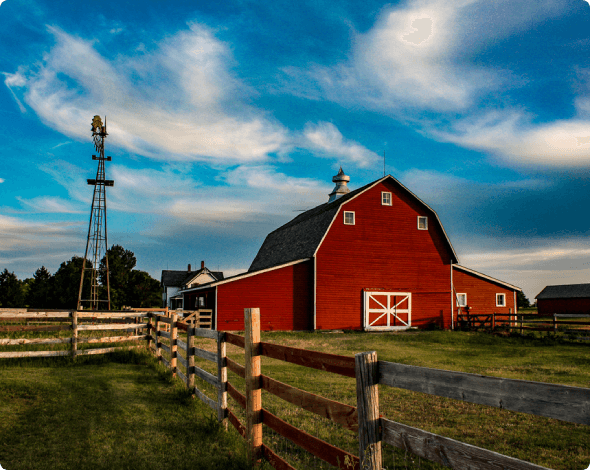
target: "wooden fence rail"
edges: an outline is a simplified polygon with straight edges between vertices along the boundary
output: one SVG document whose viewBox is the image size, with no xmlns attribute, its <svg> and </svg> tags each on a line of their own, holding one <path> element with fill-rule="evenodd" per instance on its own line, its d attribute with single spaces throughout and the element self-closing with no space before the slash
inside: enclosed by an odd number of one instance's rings
<svg viewBox="0 0 590 470">
<path fill-rule="evenodd" d="M 147 328 L 147 324 L 137 323 L 149 313 L 129 311 L 112 312 L 18 309 L 0 309 L 0 323 L 42 322 L 47 323 L 53 322 L 62 324 L 56 325 L 21 325 L 0 325 L 0 332 L 42 332 L 71 331 L 71 336 L 62 338 L 6 338 L 0 339 L 0 346 L 32 346 L 54 344 L 70 344 L 70 351 L 57 351 L 53 350 L 41 351 L 34 350 L 26 351 L 0 351 L 0 359 L 7 358 L 73 356 L 103 354 L 127 349 L 130 347 L 119 347 L 78 349 L 79 344 L 96 344 L 130 342 L 137 342 L 147 339 L 150 334 L 136 334 L 141 330 Z M 135 334 L 123 336 L 111 336 L 93 337 L 81 336 L 80 332 L 115 331 L 116 330 Z M 106 323 L 95 320 L 106 320 L 113 321 L 119 320 L 119 323 Z M 130 319 L 136 322 L 131 323 Z"/>
</svg>

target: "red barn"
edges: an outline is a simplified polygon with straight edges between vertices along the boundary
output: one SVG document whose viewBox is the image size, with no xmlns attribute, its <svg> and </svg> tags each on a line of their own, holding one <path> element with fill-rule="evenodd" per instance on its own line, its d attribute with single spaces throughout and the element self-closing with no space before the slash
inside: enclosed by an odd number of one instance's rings
<svg viewBox="0 0 590 470">
<path fill-rule="evenodd" d="M 348 177 L 341 171 L 332 180 L 337 184 L 328 202 L 301 214 L 268 235 L 250 267 L 249 272 L 184 291 L 185 306 L 204 304 L 213 310 L 217 330 L 243 330 L 243 309 L 249 307 L 260 307 L 262 330 L 293 330 L 340 329 L 390 330 L 434 324 L 449 329 L 456 318 L 457 307 L 452 283 L 458 258 L 436 213 L 390 174 L 352 192 L 347 187 Z M 481 284 L 501 282 L 484 276 L 479 278 Z M 498 308 L 490 301 L 490 313 Z"/>
<path fill-rule="evenodd" d="M 590 313 L 590 284 L 575 284 L 571 285 L 559 285 L 547 286 L 536 296 L 538 312 L 539 315 L 568 314 L 586 314 Z"/>
</svg>

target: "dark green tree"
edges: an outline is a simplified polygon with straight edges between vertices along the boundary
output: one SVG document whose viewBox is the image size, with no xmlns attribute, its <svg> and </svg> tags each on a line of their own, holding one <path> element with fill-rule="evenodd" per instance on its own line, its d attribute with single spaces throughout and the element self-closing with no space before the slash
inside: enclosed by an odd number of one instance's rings
<svg viewBox="0 0 590 470">
<path fill-rule="evenodd" d="M 154 279 L 146 272 L 138 270 L 133 270 L 130 274 L 129 279 L 129 283 L 127 291 L 126 305 L 136 308 L 141 307 L 147 308 L 160 306 L 162 301 L 161 298 L 161 289 L 159 280 Z"/>
<path fill-rule="evenodd" d="M 54 284 L 54 276 L 43 266 L 34 273 L 33 278 L 28 286 L 28 290 L 26 293 L 26 304 L 32 308 L 52 308 L 54 304 L 53 300 Z"/>
<path fill-rule="evenodd" d="M 519 309 L 522 308 L 529 308 L 530 306 L 530 302 L 526 296 L 522 291 L 518 292 L 517 293 L 517 306 Z"/>
<path fill-rule="evenodd" d="M 54 275 L 54 294 L 52 304 L 52 308 L 69 309 L 76 309 L 77 305 L 83 261 L 83 257 L 74 256 L 68 261 L 61 263 L 60 267 Z M 89 299 L 90 295 L 90 287 L 91 277 L 88 271 L 84 277 L 84 287 L 82 297 L 84 299 Z M 92 267 L 92 262 L 88 259 L 85 266 Z"/>
<path fill-rule="evenodd" d="M 21 308 L 25 306 L 25 300 L 22 287 L 22 283 L 13 272 L 10 274 L 6 268 L 4 270 L 0 275 L 0 308 Z"/>
<path fill-rule="evenodd" d="M 109 279 L 111 299 L 111 309 L 116 310 L 130 304 L 127 298 L 130 287 L 130 276 L 136 264 L 136 258 L 133 252 L 125 249 L 119 245 L 114 245 L 107 251 L 109 270 Z M 102 285 L 106 287 L 106 260 L 104 256 L 100 265 L 100 280 Z"/>
</svg>

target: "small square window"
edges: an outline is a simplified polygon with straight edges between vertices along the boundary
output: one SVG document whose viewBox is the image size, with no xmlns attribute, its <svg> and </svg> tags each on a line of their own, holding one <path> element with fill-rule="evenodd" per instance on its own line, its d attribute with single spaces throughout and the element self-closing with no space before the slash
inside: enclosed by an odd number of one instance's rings
<svg viewBox="0 0 590 470">
<path fill-rule="evenodd" d="M 355 225 L 355 212 L 349 212 L 345 211 L 344 214 L 344 224 L 347 225 Z"/>
<path fill-rule="evenodd" d="M 457 306 L 460 307 L 466 307 L 467 305 L 467 294 L 465 293 L 458 293 L 456 294 L 457 300 Z"/>
<path fill-rule="evenodd" d="M 506 305 L 506 298 L 505 294 L 501 293 L 502 294 L 498 293 L 500 294 L 496 294 L 496 306 L 499 307 L 505 307 Z"/>
<path fill-rule="evenodd" d="M 382 205 L 392 206 L 391 199 L 391 193 L 389 192 L 382 192 Z"/>
<path fill-rule="evenodd" d="M 428 230 L 428 218 L 424 216 L 418 216 L 418 229 L 421 230 Z"/>
</svg>

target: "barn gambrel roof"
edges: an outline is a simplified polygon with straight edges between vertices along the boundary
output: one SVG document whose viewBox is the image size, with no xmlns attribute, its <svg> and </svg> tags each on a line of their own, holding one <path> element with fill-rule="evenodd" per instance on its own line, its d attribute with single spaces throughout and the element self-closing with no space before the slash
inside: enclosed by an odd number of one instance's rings
<svg viewBox="0 0 590 470">
<path fill-rule="evenodd" d="M 341 206 L 385 180 L 390 180 L 411 196 L 434 216 L 444 236 L 453 257 L 453 263 L 458 263 L 458 258 L 442 225 L 436 212 L 414 194 L 390 174 L 355 190 L 339 198 L 332 202 L 328 202 L 302 213 L 289 222 L 272 232 L 268 235 L 248 271 L 256 271 L 283 264 L 300 259 L 311 258 L 315 255 Z"/>
<path fill-rule="evenodd" d="M 590 284 L 584 284 L 560 285 L 547 286 L 535 297 L 537 300 L 542 299 L 556 299 L 579 298 L 590 298 Z"/>
</svg>

